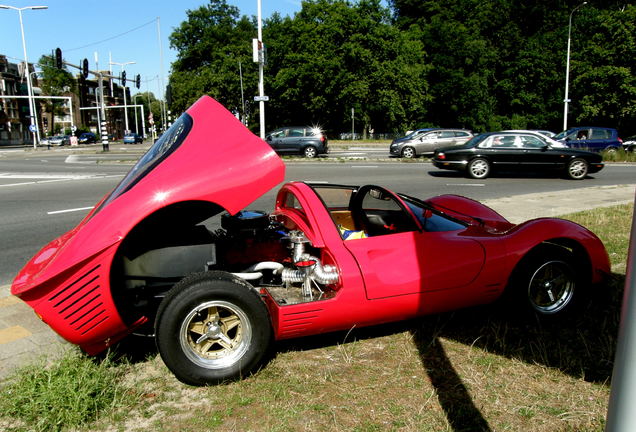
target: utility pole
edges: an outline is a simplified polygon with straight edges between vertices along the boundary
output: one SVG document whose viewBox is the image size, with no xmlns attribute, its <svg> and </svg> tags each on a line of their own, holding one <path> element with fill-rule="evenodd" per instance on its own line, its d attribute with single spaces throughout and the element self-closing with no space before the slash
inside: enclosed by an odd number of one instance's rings
<svg viewBox="0 0 636 432">
<path fill-rule="evenodd" d="M 260 135 L 261 139 L 265 139 L 265 103 L 266 99 L 264 89 L 264 47 L 262 41 L 262 25 L 261 0 L 257 0 L 258 16 L 258 35 L 257 33 L 259 52 L 258 60 L 259 68 L 259 103 L 260 125 Z"/>
</svg>

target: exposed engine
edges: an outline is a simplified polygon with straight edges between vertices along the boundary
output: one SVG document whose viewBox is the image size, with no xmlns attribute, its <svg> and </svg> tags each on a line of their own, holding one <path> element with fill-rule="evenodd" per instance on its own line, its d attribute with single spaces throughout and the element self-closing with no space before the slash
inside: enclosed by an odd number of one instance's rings
<svg viewBox="0 0 636 432">
<path fill-rule="evenodd" d="M 228 238 L 234 240 L 243 239 L 250 239 L 256 256 L 267 255 L 267 250 L 272 257 L 278 255 L 276 246 L 285 245 L 290 250 L 283 259 L 260 261 L 232 274 L 251 282 L 255 286 L 267 289 L 277 301 L 283 304 L 311 301 L 325 298 L 326 286 L 337 284 L 339 278 L 337 268 L 331 265 L 324 265 L 318 255 L 319 250 L 313 250 L 311 243 L 302 231 L 296 230 L 288 231 L 279 224 L 271 221 L 265 213 L 255 212 L 241 212 L 235 216 L 224 215 L 222 222 L 222 227 L 227 230 Z M 238 245 L 233 240 L 227 251 L 232 255 L 232 250 Z M 270 244 L 273 239 L 278 244 Z M 245 251 L 249 257 L 249 252 Z"/>
<path fill-rule="evenodd" d="M 166 236 L 154 243 L 152 238 L 144 237 L 122 255 L 122 264 L 125 284 L 128 292 L 136 299 L 132 303 L 146 309 L 150 303 L 160 301 L 173 284 L 190 273 L 207 270 L 219 270 L 228 272 L 247 281 L 258 290 L 266 289 L 279 304 L 289 304 L 320 300 L 331 296 L 339 280 L 338 270 L 335 266 L 323 263 L 324 258 L 321 250 L 313 247 L 306 235 L 298 230 L 290 230 L 264 212 L 242 211 L 235 215 L 224 214 L 218 217 L 207 226 L 198 225 L 187 228 L 181 227 L 170 239 Z M 149 250 L 138 245 L 150 245 Z"/>
</svg>

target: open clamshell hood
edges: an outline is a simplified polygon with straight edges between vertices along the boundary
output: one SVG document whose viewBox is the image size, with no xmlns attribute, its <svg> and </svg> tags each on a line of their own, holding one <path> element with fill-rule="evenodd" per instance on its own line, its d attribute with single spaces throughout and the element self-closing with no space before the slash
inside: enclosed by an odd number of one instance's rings
<svg viewBox="0 0 636 432">
<path fill-rule="evenodd" d="M 284 180 L 285 168 L 283 162 L 271 149 L 269 145 L 249 131 L 245 126 L 220 104 L 208 96 L 203 96 L 174 123 L 137 163 L 117 187 L 98 204 L 95 208 L 77 227 L 48 244 L 30 260 L 14 279 L 11 293 L 20 296 L 48 281 L 55 285 L 54 279 L 64 272 L 87 261 L 121 241 L 139 222 L 160 209 L 181 202 L 202 201 L 216 204 L 233 214 L 239 211 Z"/>
</svg>

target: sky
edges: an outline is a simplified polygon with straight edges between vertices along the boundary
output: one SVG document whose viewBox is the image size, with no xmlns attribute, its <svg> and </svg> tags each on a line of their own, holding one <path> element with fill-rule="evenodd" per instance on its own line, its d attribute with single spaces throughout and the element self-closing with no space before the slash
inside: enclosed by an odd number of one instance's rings
<svg viewBox="0 0 636 432">
<path fill-rule="evenodd" d="M 0 4 L 20 8 L 31 6 L 49 6 L 44 10 L 23 10 L 22 14 L 28 61 L 34 64 L 43 54 L 49 54 L 58 47 L 62 50 L 65 61 L 78 65 L 86 57 L 89 62 L 89 69 L 96 70 L 95 55 L 100 70 L 109 70 L 109 58 L 116 63 L 136 62 L 124 66 L 128 80 L 140 73 L 142 82 L 140 91 L 150 91 L 161 96 L 160 81 L 162 66 L 161 57 L 163 52 L 163 70 L 164 84 L 167 84 L 171 63 L 176 59 L 176 52 L 169 47 L 169 36 L 186 18 L 186 11 L 208 4 L 208 0 L 107 0 L 0 0 Z M 8 56 L 10 62 L 18 63 L 24 59 L 18 10 L 0 9 L 0 54 Z M 263 20 L 275 13 L 292 16 L 301 9 L 301 0 L 261 0 Z M 241 15 L 257 16 L 257 0 L 227 0 L 228 4 L 238 7 Z M 112 65 L 113 75 L 119 75 L 122 65 Z M 137 90 L 131 87 L 133 95 Z"/>
</svg>

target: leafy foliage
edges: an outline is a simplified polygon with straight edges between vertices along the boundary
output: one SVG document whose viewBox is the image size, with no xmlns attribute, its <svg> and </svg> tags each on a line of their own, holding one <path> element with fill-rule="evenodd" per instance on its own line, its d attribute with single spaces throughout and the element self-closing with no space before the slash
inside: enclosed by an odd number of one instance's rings
<svg viewBox="0 0 636 432">
<path fill-rule="evenodd" d="M 572 14 L 569 123 L 617 127 L 623 136 L 635 133 L 636 83 L 634 79 L 636 7 L 613 1 L 594 2 L 571 12 L 581 3 L 568 0 L 524 2 L 509 0 L 390 0 L 388 9 L 378 0 L 307 0 L 293 17 L 275 14 L 265 21 L 263 31 L 268 54 L 265 69 L 265 89 L 270 101 L 267 106 L 267 129 L 290 124 L 320 124 L 330 132 L 350 130 L 352 110 L 357 129 L 393 132 L 425 126 L 463 127 L 479 131 L 513 128 L 561 129 L 569 16 Z M 208 4 L 187 13 L 188 18 L 170 36 L 171 45 L 179 52 L 170 80 L 173 112 L 182 111 L 203 94 L 210 94 L 236 113 L 243 113 L 255 128 L 257 105 L 251 100 L 258 87 L 257 64 L 252 61 L 251 40 L 256 37 L 256 23 L 223 0 L 210 0 Z"/>
</svg>

